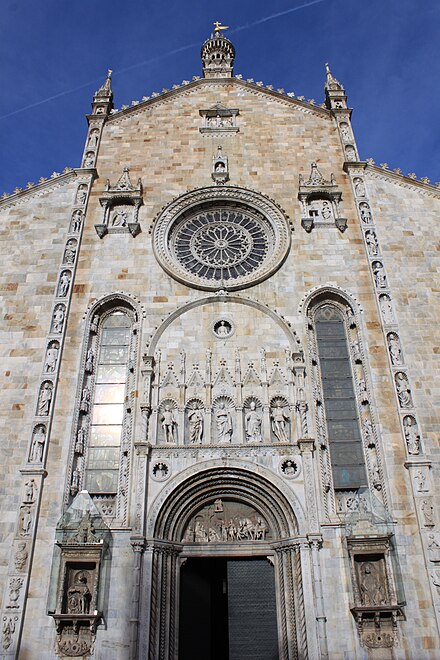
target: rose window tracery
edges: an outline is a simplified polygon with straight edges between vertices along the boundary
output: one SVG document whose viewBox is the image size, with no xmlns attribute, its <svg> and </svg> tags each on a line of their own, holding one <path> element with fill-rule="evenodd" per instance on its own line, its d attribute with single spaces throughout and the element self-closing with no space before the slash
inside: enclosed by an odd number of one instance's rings
<svg viewBox="0 0 440 660">
<path fill-rule="evenodd" d="M 154 230 L 154 244 L 156 257 L 167 272 L 186 284 L 206 289 L 238 289 L 261 281 L 273 273 L 286 256 L 290 241 L 289 227 L 279 208 L 269 200 L 256 193 L 237 188 L 222 187 L 221 192 L 216 188 L 207 188 L 189 193 L 170 205 L 157 220 Z"/>
</svg>

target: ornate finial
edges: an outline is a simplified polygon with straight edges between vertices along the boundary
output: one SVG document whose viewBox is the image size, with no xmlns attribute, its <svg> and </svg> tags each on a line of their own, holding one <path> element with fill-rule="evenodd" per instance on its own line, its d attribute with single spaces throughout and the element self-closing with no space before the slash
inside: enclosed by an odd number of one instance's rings
<svg viewBox="0 0 440 660">
<path fill-rule="evenodd" d="M 336 80 L 332 74 L 328 63 L 325 63 L 326 73 L 326 86 L 325 84 L 326 89 L 331 90 L 342 90 L 342 85 L 338 82 L 340 81 Z"/>
<path fill-rule="evenodd" d="M 215 36 L 220 35 L 220 33 L 224 30 L 230 29 L 229 28 L 229 26 L 223 26 L 222 27 L 221 22 L 217 21 L 213 23 L 215 27 L 214 32 L 217 35 Z"/>
</svg>

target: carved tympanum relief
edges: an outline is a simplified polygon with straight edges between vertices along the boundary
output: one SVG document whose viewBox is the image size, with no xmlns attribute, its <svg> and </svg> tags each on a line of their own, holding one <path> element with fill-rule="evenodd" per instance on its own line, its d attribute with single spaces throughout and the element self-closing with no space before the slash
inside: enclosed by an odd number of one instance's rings
<svg viewBox="0 0 440 660">
<path fill-rule="evenodd" d="M 239 502 L 218 498 L 212 503 L 198 511 L 190 520 L 183 534 L 182 541 L 186 543 L 230 543 L 264 541 L 272 538 L 270 530 L 262 515 L 249 505 Z"/>
</svg>

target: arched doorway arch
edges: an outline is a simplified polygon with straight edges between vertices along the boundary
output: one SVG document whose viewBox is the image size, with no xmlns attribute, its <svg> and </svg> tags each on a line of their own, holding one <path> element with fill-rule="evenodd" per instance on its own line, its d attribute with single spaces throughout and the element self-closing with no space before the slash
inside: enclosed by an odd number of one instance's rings
<svg viewBox="0 0 440 660">
<path fill-rule="evenodd" d="M 142 609 L 148 619 L 140 630 L 140 643 L 141 657 L 147 657 L 151 660 L 177 660 L 179 656 L 179 605 L 181 568 L 188 561 L 218 557 L 237 559 L 260 559 L 271 563 L 276 599 L 276 623 L 279 660 L 308 657 L 306 630 L 306 617 L 303 580 L 305 573 L 309 575 L 307 543 L 305 537 L 299 534 L 299 528 L 304 528 L 303 510 L 298 506 L 298 518 L 292 504 L 295 496 L 273 482 L 278 480 L 237 461 L 232 465 L 219 461 L 212 461 L 203 468 L 191 474 L 166 489 L 167 493 L 153 502 L 147 527 L 149 534 L 145 555 L 144 578 L 147 582 Z M 216 535 L 203 538 L 187 535 L 193 521 L 205 519 L 207 512 L 215 512 L 219 508 L 215 520 L 217 525 L 234 520 L 237 525 L 247 520 L 247 533 L 224 538 L 218 526 Z M 256 521 L 265 528 L 266 533 L 256 532 Z"/>
</svg>

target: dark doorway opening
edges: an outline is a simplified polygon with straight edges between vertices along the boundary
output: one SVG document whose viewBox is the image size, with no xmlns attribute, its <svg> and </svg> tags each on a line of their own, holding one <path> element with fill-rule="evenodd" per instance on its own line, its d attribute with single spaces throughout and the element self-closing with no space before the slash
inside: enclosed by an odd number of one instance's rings
<svg viewBox="0 0 440 660">
<path fill-rule="evenodd" d="M 189 558 L 181 568 L 179 625 L 179 660 L 279 660 L 278 645 L 274 569 L 267 559 L 261 558 L 244 559 L 228 558 Z"/>
</svg>

